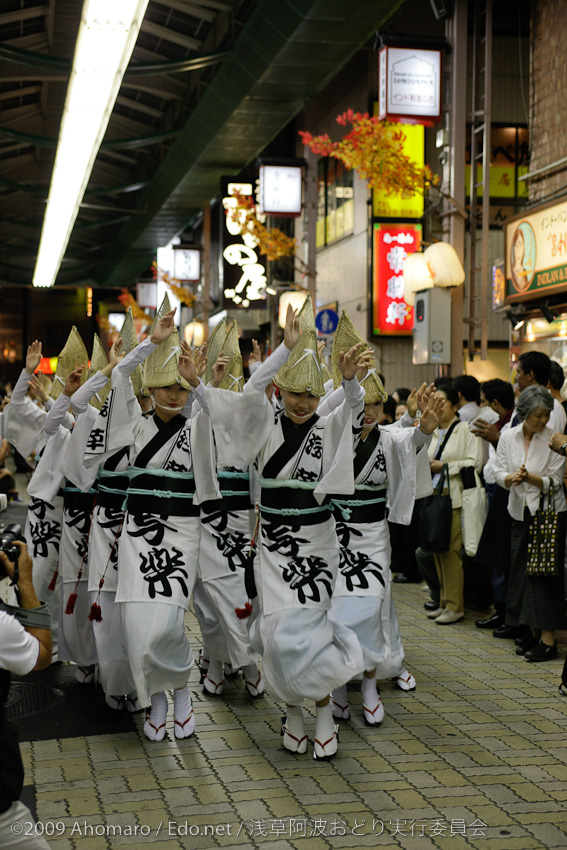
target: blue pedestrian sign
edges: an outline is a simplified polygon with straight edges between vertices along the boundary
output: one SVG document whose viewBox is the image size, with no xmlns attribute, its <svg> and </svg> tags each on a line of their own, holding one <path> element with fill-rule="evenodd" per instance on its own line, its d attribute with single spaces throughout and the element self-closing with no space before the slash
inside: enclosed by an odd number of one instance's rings
<svg viewBox="0 0 567 850">
<path fill-rule="evenodd" d="M 328 308 L 326 308 L 318 312 L 315 318 L 316 327 L 319 332 L 326 335 L 332 334 L 336 331 L 339 321 L 339 316 L 336 311 Z"/>
</svg>

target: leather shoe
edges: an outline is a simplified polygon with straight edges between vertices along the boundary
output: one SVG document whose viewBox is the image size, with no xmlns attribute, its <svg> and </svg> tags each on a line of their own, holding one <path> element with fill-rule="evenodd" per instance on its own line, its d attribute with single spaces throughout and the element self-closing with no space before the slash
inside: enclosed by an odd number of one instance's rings
<svg viewBox="0 0 567 850">
<path fill-rule="evenodd" d="M 438 608 L 427 612 L 426 616 L 430 619 L 435 619 L 443 613 L 445 609 L 438 607 Z"/>
<path fill-rule="evenodd" d="M 557 646 L 556 642 L 552 647 L 540 641 L 533 648 L 525 652 L 525 659 L 532 662 L 541 662 L 554 659 L 558 656 Z"/>
<path fill-rule="evenodd" d="M 493 635 L 495 638 L 510 639 L 515 639 L 521 637 L 525 634 L 525 627 L 517 626 L 511 626 L 503 625 L 493 629 Z"/>
<path fill-rule="evenodd" d="M 464 620 L 464 612 L 457 612 L 446 609 L 435 619 L 435 623 L 439 625 L 453 624 L 461 622 Z"/>
<path fill-rule="evenodd" d="M 482 629 L 492 629 L 497 628 L 504 625 L 504 620 L 499 613 L 496 613 L 485 619 L 479 619 L 475 621 L 475 627 Z"/>
<path fill-rule="evenodd" d="M 408 579 L 405 574 L 401 573 L 395 573 L 393 577 L 393 581 L 396 583 L 408 583 Z"/>
<path fill-rule="evenodd" d="M 516 639 L 516 655 L 520 656 L 524 656 L 526 652 L 532 649 L 539 643 L 539 639 L 532 636 L 528 636 L 525 640 Z"/>
<path fill-rule="evenodd" d="M 428 601 L 424 603 L 424 609 L 427 611 L 431 611 L 438 610 L 439 606 L 439 602 L 429 601 Z"/>
</svg>

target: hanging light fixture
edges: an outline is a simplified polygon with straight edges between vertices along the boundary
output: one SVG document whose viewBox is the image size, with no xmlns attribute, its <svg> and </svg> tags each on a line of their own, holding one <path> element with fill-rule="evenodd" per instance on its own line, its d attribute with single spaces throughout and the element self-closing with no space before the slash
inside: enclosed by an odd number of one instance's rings
<svg viewBox="0 0 567 850">
<path fill-rule="evenodd" d="M 414 306 L 415 302 L 415 293 L 433 287 L 434 283 L 432 278 L 423 252 L 415 252 L 408 255 L 405 260 L 403 269 L 404 287 L 404 300 L 408 306 Z"/>
<path fill-rule="evenodd" d="M 438 287 L 451 287 L 458 286 L 464 283 L 465 279 L 465 272 L 461 262 L 453 246 L 446 242 L 437 242 L 432 244 L 425 250 L 424 255 L 426 261 L 429 268 L 434 285 Z"/>
<path fill-rule="evenodd" d="M 37 287 L 49 287 L 53 285 L 68 243 L 77 214 L 125 72 L 128 65 L 149 0 L 84 0 L 83 8 L 64 108 L 47 204 L 32 284 Z"/>
</svg>

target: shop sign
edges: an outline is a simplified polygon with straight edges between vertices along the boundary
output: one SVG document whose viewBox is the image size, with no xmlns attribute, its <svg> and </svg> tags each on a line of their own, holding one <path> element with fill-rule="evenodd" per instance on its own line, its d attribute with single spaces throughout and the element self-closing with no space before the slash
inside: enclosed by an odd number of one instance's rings
<svg viewBox="0 0 567 850">
<path fill-rule="evenodd" d="M 295 217 L 301 215 L 302 201 L 302 169 L 298 166 L 263 165 L 260 169 L 260 209 L 262 214 Z"/>
<path fill-rule="evenodd" d="M 491 165 L 489 173 L 489 192 L 491 198 L 515 198 L 528 197 L 528 186 L 526 182 L 519 181 L 516 188 L 516 170 L 518 177 L 528 172 L 528 166 L 502 165 Z M 465 165 L 465 182 L 467 197 L 470 193 L 470 187 L 471 165 Z M 483 176 L 483 167 L 477 164 L 477 184 L 482 184 Z M 483 186 L 479 185 L 477 191 L 477 197 L 483 197 Z"/>
<path fill-rule="evenodd" d="M 518 216 L 506 225 L 506 303 L 514 303 L 526 301 L 558 292 L 567 291 L 567 201 L 560 204 L 549 205 L 527 215 Z"/>
<path fill-rule="evenodd" d="M 431 126 L 439 122 L 441 115 L 441 52 L 437 50 L 427 50 L 393 47 L 383 47 L 379 54 L 379 118 L 391 121 L 409 121 Z"/>
<path fill-rule="evenodd" d="M 375 224 L 373 233 L 373 335 L 411 335 L 413 324 L 413 308 L 407 305 L 404 299 L 404 285 L 403 268 L 406 257 L 410 254 L 419 250 L 422 231 L 421 225 L 405 223 L 396 225 L 384 224 Z"/>
<path fill-rule="evenodd" d="M 373 217 L 378 218 L 386 218 L 419 219 L 424 215 L 424 191 L 413 192 L 409 197 L 405 197 L 399 192 L 388 195 L 384 191 L 373 190 L 372 196 L 373 202 Z M 422 125 L 398 124 L 392 130 L 394 139 L 402 143 L 402 151 L 417 167 L 423 169 L 425 162 L 425 131 Z"/>
<path fill-rule="evenodd" d="M 233 195 L 237 192 L 244 195 L 252 195 L 254 188 L 252 183 L 241 183 L 226 179 L 223 182 L 222 217 L 221 225 L 222 235 L 222 268 L 223 308 L 228 309 L 235 306 L 246 308 L 265 308 L 266 304 L 265 288 L 267 284 L 266 268 L 259 260 L 256 239 L 250 234 L 240 234 L 238 224 L 227 214 L 230 208 L 235 206 Z"/>
</svg>

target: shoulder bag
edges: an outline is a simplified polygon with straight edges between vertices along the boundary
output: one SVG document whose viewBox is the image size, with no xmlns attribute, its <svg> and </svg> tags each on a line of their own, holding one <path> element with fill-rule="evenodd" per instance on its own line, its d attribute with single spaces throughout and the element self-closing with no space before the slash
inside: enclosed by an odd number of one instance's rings
<svg viewBox="0 0 567 850">
<path fill-rule="evenodd" d="M 558 514 L 555 509 L 555 501 L 553 483 L 550 479 L 550 488 L 548 498 L 548 508 L 544 509 L 545 494 L 541 492 L 539 508 L 531 519 L 529 530 L 527 554 L 526 574 L 530 576 L 558 576 L 563 568 L 563 563 L 558 563 L 559 540 L 558 533 Z"/>
</svg>

